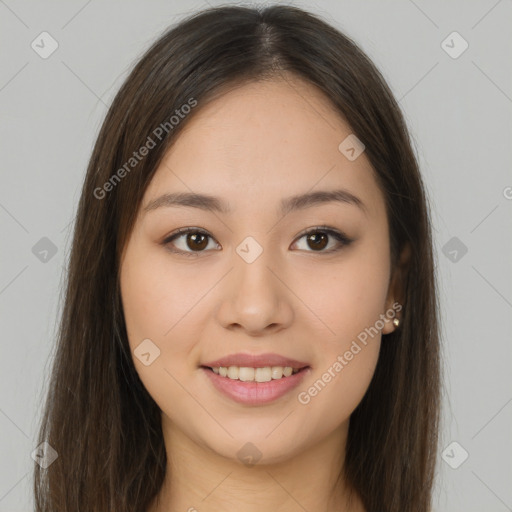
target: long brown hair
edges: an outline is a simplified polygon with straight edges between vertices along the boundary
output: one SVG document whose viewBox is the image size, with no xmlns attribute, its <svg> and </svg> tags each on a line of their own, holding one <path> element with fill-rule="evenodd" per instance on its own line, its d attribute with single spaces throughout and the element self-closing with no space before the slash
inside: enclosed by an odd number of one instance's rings
<svg viewBox="0 0 512 512">
<path fill-rule="evenodd" d="M 367 392 L 351 416 L 344 469 L 339 473 L 361 497 L 368 512 L 427 512 L 430 508 L 435 471 L 440 409 L 440 380 L 438 307 L 428 204 L 418 165 L 401 111 L 379 71 L 352 40 L 313 14 L 292 6 L 276 5 L 263 8 L 219 7 L 198 12 L 165 32 L 138 61 L 113 101 L 100 131 L 88 167 L 77 212 L 57 344 L 38 441 L 48 443 L 59 456 L 45 469 L 35 463 L 34 484 L 36 512 L 144 512 L 162 485 L 166 469 L 166 455 L 160 421 L 160 409 L 141 383 L 131 357 L 120 298 L 119 277 L 120 255 L 128 238 L 145 191 L 161 159 L 191 117 L 210 99 L 237 84 L 278 77 L 284 70 L 318 87 L 363 143 L 386 201 L 393 266 L 406 244 L 412 249 L 405 284 L 400 328 L 383 339 L 377 368 Z M 141 146 L 152 147 L 142 156 Z M 177 117 L 177 111 L 189 114 Z"/>
</svg>

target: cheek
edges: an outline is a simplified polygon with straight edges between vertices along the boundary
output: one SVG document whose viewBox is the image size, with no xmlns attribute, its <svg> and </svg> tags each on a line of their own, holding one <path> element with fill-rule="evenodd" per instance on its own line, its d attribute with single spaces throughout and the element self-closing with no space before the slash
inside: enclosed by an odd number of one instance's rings
<svg viewBox="0 0 512 512">
<path fill-rule="evenodd" d="M 141 339 L 147 338 L 154 339 L 159 346 L 169 347 L 174 334 L 180 330 L 180 338 L 186 340 L 191 338 L 182 336 L 182 330 L 188 323 L 186 319 L 188 314 L 201 308 L 201 298 L 204 294 L 205 286 L 204 280 L 197 279 L 192 273 L 192 265 L 189 270 L 170 266 L 165 256 L 157 251 L 140 251 L 140 255 L 135 249 L 132 253 L 128 252 L 121 273 L 121 293 L 128 335 L 131 345 Z"/>
<path fill-rule="evenodd" d="M 373 326 L 385 309 L 389 278 L 389 260 L 380 256 L 381 253 L 373 247 L 367 251 L 359 250 L 353 252 L 337 264 L 317 266 L 314 270 L 306 268 L 293 280 L 296 284 L 294 290 L 310 311 L 309 315 L 320 339 L 326 341 L 328 347 L 336 346 L 341 350 L 346 341 L 356 338 L 359 333 Z"/>
</svg>

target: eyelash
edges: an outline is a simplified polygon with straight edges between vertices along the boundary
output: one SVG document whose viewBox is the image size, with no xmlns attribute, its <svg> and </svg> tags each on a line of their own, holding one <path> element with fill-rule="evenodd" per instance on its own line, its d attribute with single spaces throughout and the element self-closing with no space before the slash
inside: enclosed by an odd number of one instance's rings
<svg viewBox="0 0 512 512">
<path fill-rule="evenodd" d="M 323 233 L 331 236 L 337 240 L 341 245 L 335 249 L 316 251 L 311 250 L 306 252 L 330 254 L 337 252 L 351 244 L 354 240 L 350 238 L 343 233 L 328 226 L 318 226 L 309 229 L 303 233 L 296 239 L 297 241 L 306 236 L 315 233 Z M 185 251 L 168 248 L 170 243 L 181 236 L 191 233 L 200 234 L 213 238 L 210 234 L 203 230 L 198 228 L 181 228 L 165 238 L 161 245 L 167 246 L 167 249 L 173 253 L 180 254 L 190 257 L 197 257 L 200 253 L 208 251 Z"/>
</svg>

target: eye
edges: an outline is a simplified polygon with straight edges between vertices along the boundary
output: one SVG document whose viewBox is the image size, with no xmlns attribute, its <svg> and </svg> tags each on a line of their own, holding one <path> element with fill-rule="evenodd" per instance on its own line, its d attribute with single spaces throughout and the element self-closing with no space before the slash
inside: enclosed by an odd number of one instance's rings
<svg viewBox="0 0 512 512">
<path fill-rule="evenodd" d="M 316 252 L 331 253 L 337 251 L 353 242 L 353 239 L 350 238 L 343 233 L 327 226 L 319 226 L 310 229 L 301 235 L 298 240 L 305 238 L 306 240 L 306 247 L 310 247 L 314 250 L 310 251 L 306 249 L 306 252 Z M 334 238 L 337 243 L 334 244 L 334 249 L 332 246 L 327 250 L 323 250 L 329 245 L 329 237 Z"/>
<path fill-rule="evenodd" d="M 190 228 L 181 228 L 169 236 L 162 242 L 171 252 L 188 256 L 197 256 L 198 253 L 205 252 L 209 247 L 209 239 L 214 240 L 207 232 L 201 229 L 192 227 Z M 301 235 L 298 240 L 305 238 L 307 246 L 313 249 L 312 251 L 302 248 L 308 252 L 332 253 L 337 251 L 353 242 L 353 240 L 341 232 L 327 226 L 319 226 L 310 229 Z M 327 250 L 323 250 L 329 245 L 329 238 L 333 238 L 337 243 L 332 247 Z"/>
<path fill-rule="evenodd" d="M 163 241 L 163 245 L 167 246 L 176 240 L 183 239 L 180 244 L 171 244 L 174 245 L 181 245 L 177 250 L 169 247 L 169 250 L 174 253 L 183 254 L 187 256 L 197 256 L 196 253 L 203 252 L 208 246 L 208 238 L 213 239 L 208 233 L 198 228 L 182 228 L 172 234 Z M 187 250 L 191 248 L 191 251 Z"/>
</svg>

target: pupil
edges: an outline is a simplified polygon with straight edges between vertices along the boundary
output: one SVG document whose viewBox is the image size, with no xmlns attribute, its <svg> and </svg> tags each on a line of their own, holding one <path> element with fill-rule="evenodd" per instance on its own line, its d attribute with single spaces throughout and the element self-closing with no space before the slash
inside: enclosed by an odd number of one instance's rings
<svg viewBox="0 0 512 512">
<path fill-rule="evenodd" d="M 323 233 L 313 233 L 315 234 L 311 234 L 307 237 L 309 242 L 313 242 L 313 247 L 311 248 L 317 248 L 323 249 L 326 245 L 327 236 Z M 322 240 L 319 245 L 319 240 L 317 240 L 318 237 L 322 238 Z"/>
<path fill-rule="evenodd" d="M 205 235 L 198 233 L 194 233 L 196 234 L 189 234 L 188 237 L 188 241 L 192 240 L 195 245 L 196 250 L 197 249 L 204 249 L 207 245 L 207 243 L 205 243 L 206 239 Z M 198 240 L 201 236 L 203 238 L 202 243 L 200 241 L 198 244 Z M 189 247 L 193 249 L 195 247 Z"/>
</svg>

